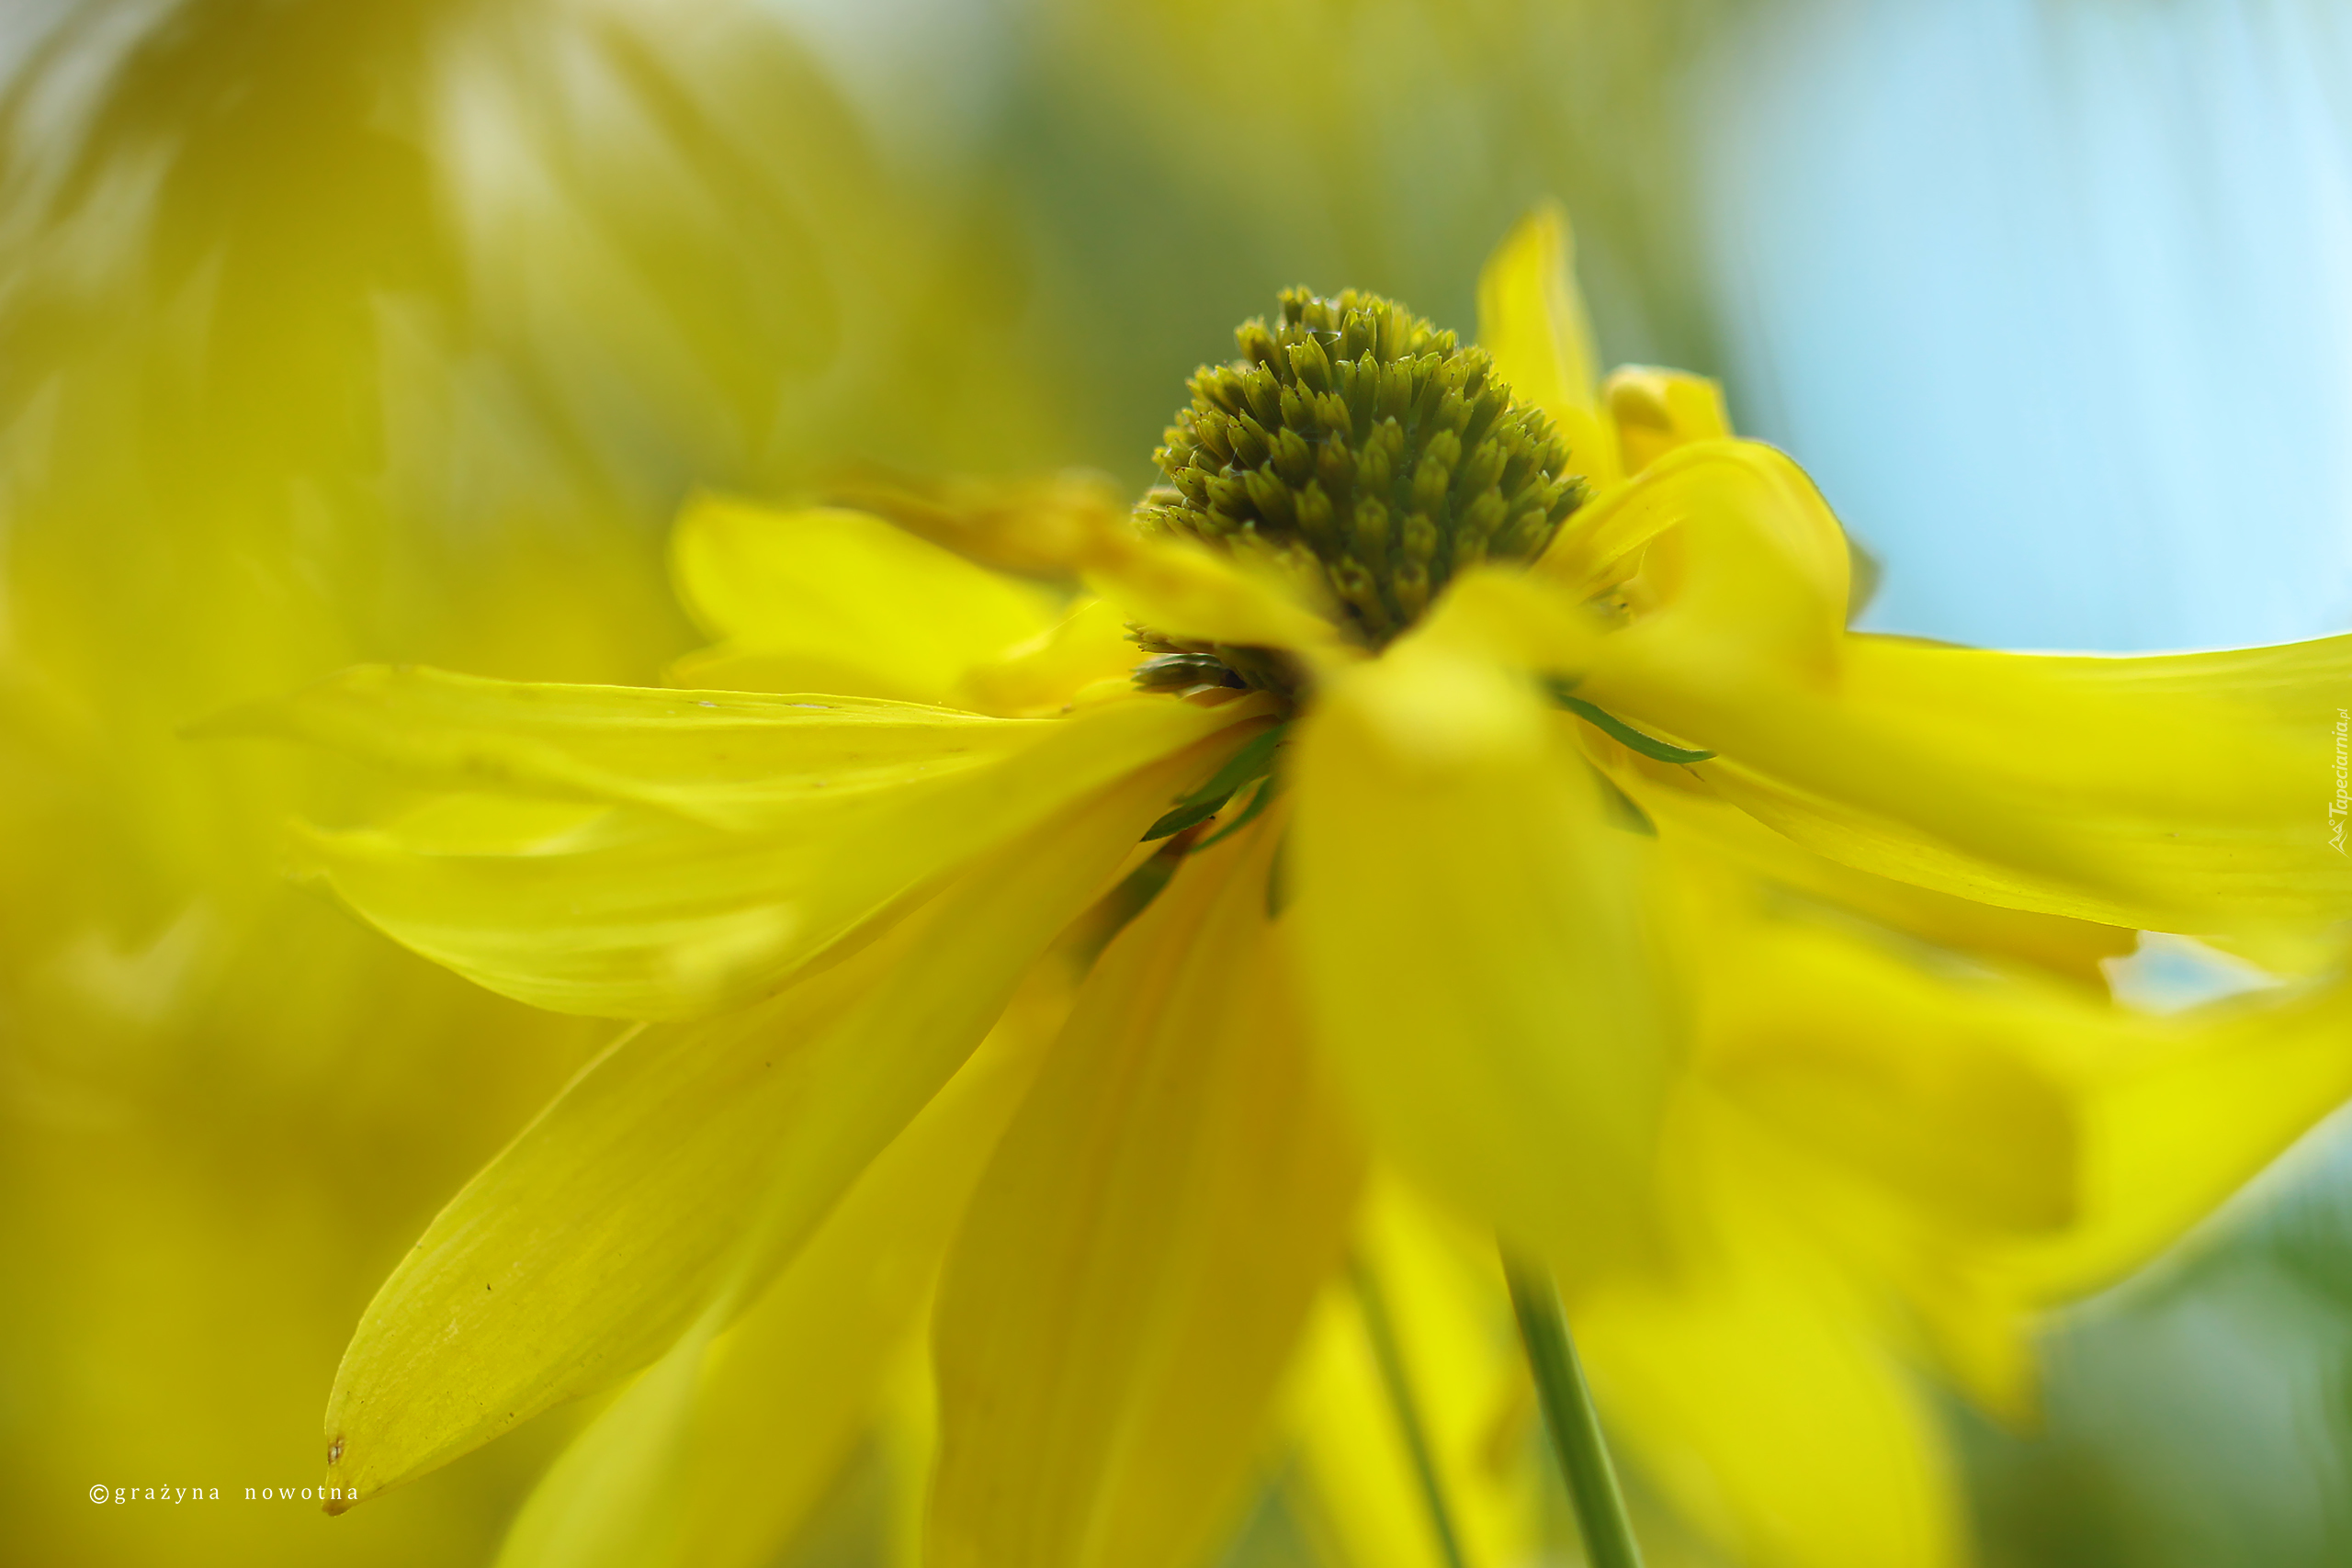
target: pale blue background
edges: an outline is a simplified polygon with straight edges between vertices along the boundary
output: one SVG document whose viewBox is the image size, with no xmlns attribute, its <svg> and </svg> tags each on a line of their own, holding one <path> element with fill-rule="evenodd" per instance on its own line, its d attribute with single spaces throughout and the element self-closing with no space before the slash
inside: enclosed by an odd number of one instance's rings
<svg viewBox="0 0 2352 1568">
<path fill-rule="evenodd" d="M 2123 0 L 1798 0 L 1753 7 L 1711 48 L 1688 85 L 1699 142 L 1713 303 L 1725 331 L 1736 414 L 1803 458 L 1849 525 L 1891 568 L 1867 626 L 1995 646 L 2121 650 L 2235 645 L 2352 630 L 2352 6 Z"/>
</svg>

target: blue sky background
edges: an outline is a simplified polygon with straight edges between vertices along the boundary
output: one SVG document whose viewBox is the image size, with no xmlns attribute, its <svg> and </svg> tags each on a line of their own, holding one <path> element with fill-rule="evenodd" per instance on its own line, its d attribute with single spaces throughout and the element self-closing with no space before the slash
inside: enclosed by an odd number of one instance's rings
<svg viewBox="0 0 2352 1568">
<path fill-rule="evenodd" d="M 1728 340 L 1735 412 L 1745 426 L 1792 449 L 1890 570 L 1868 626 L 1998 647 L 2125 650 L 2236 645 L 2352 630 L 2352 10 L 2322 3 L 2222 4 L 2222 0 L 1800 0 L 1755 9 L 1716 42 L 1688 84 L 1702 165 L 1712 286 Z"/>
</svg>

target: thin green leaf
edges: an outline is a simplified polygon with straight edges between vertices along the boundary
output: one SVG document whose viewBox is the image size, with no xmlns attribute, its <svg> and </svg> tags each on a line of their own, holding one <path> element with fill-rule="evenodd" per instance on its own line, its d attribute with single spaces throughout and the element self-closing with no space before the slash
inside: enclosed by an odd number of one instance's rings
<svg viewBox="0 0 2352 1568">
<path fill-rule="evenodd" d="M 1548 683 L 1549 694 L 1557 705 L 1580 716 L 1636 752 L 1660 761 L 1676 764 L 1688 764 L 1713 759 L 1717 754 L 1711 750 L 1679 748 L 1645 735 L 1592 703 L 1570 694 L 1569 682 L 1555 680 Z"/>
<path fill-rule="evenodd" d="M 1258 783 L 1255 793 L 1241 812 L 1230 822 L 1198 845 L 1198 849 L 1205 850 L 1245 827 L 1261 814 L 1281 791 L 1280 776 L 1271 773 Z"/>
<path fill-rule="evenodd" d="M 1175 807 L 1159 818 L 1144 836 L 1144 842 L 1170 837 L 1215 816 L 1240 788 L 1272 773 L 1274 756 L 1288 726 L 1280 723 L 1250 740 L 1207 782 L 1190 794 L 1180 797 Z"/>
</svg>

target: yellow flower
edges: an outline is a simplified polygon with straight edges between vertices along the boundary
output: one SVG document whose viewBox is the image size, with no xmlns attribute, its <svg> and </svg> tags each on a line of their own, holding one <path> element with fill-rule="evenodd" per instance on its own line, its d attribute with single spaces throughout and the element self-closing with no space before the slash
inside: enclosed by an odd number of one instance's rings
<svg viewBox="0 0 2352 1568">
<path fill-rule="evenodd" d="M 1291 1422 L 1340 1529 L 1383 1516 L 1396 1450 L 1330 1422 L 1361 1404 L 1364 1319 L 1318 1313 L 1375 1182 L 1363 1268 L 1394 1281 L 1400 1347 L 1467 1359 L 1430 1403 L 1439 1478 L 1491 1554 L 1524 1545 L 1524 1513 L 1464 1471 L 1464 1390 L 1517 1388 L 1423 1302 L 1498 1296 L 1430 1235 L 1466 1218 L 1556 1269 L 1608 1406 L 1646 1476 L 1689 1518 L 1760 1564 L 1950 1563 L 1966 1551 L 1946 1459 L 1898 1356 L 1931 1353 L 1996 1408 L 2025 1406 L 2024 1314 L 2143 1259 L 2352 1088 L 2338 991 L 2172 1022 L 2119 1013 L 2086 985 L 2137 924 L 2286 948 L 2352 912 L 2352 874 L 2325 844 L 2320 781 L 2352 642 L 2143 661 L 1989 654 L 1849 633 L 1844 536 L 1793 463 L 1729 434 L 1711 385 L 1649 369 L 1596 381 L 1557 219 L 1537 216 L 1489 265 L 1477 351 L 1371 298 L 1286 296 L 1283 322 L 1244 326 L 1241 363 L 1202 372 L 1136 527 L 1082 479 L 1005 491 L 865 488 L 872 512 L 696 504 L 677 531 L 676 577 L 718 642 L 669 690 L 520 684 L 370 668 L 222 723 L 319 739 L 410 775 L 429 793 L 384 826 L 306 836 L 320 877 L 389 935 L 498 991 L 560 1010 L 640 1021 L 449 1205 L 367 1310 L 329 1404 L 329 1484 L 362 1497 L 650 1366 L 560 1467 L 510 1542 L 510 1562 L 753 1561 L 758 1530 L 691 1501 L 769 1419 L 786 1427 L 776 1495 L 805 1499 L 894 1388 L 905 1338 L 928 1320 L 938 1404 L 926 1560 L 945 1565 L 1180 1564 L 1211 1543 L 1292 1367 Z M 1359 1556 L 1419 1562 L 1395 1535 L 1352 1537 Z"/>
</svg>

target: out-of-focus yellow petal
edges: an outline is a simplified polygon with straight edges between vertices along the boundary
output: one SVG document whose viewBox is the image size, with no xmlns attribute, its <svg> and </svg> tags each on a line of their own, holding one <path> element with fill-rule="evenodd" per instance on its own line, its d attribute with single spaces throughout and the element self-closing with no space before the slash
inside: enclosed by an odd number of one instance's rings
<svg viewBox="0 0 2352 1568">
<path fill-rule="evenodd" d="M 1532 1561 L 1541 1543 L 1542 1481 L 1528 1438 L 1536 1410 L 1490 1249 L 1483 1269 L 1473 1265 L 1442 1217 L 1393 1180 L 1374 1185 L 1359 1231 L 1359 1260 L 1381 1292 L 1465 1561 L 1498 1568 Z M 1328 1295 L 1301 1359 L 1289 1400 L 1290 1418 L 1317 1515 L 1353 1568 L 1444 1568 L 1445 1561 L 1354 1288 L 1338 1285 Z"/>
<path fill-rule="evenodd" d="M 1956 1568 L 1970 1556 L 1951 1465 L 1932 1411 L 1882 1346 L 1875 1324 L 1826 1275 L 1811 1271 L 1791 1238 L 1759 1236 L 1752 1251 L 1702 1265 L 1672 1282 L 1620 1281 L 1579 1298 L 1570 1313 L 1603 1416 L 1633 1462 L 1737 1562 L 1754 1568 Z"/>
<path fill-rule="evenodd" d="M 417 667 L 355 668 L 287 698 L 239 709 L 206 723 L 200 734 L 276 734 L 333 747 L 429 785 L 647 807 L 713 827 L 752 830 L 836 801 L 942 784 L 966 770 L 986 766 L 1036 745 L 1050 732 L 1041 721 L 1003 720 L 935 707 L 866 698 L 502 682 Z"/>
<path fill-rule="evenodd" d="M 557 1402 L 623 1378 L 670 1345 L 726 1280 L 753 1290 L 788 1260 L 862 1169 L 966 1060 L 1041 951 L 1102 888 L 1183 774 L 1182 761 L 1146 770 L 1001 852 L 872 947 L 757 1006 L 703 1023 L 645 1028 L 609 1051 L 447 1207 L 371 1303 L 343 1360 L 328 1411 L 331 1480 L 362 1496 L 445 1461 Z"/>
<path fill-rule="evenodd" d="M 1165 635 L 1212 643 L 1284 649 L 1320 666 L 1349 659 L 1332 622 L 1311 607 L 1271 561 L 1254 562 L 1220 553 L 1193 540 L 1169 536 L 1148 537 L 1126 534 L 1105 536 L 1082 566 L 1086 583 L 1129 618 Z"/>
<path fill-rule="evenodd" d="M 1250 717 L 1248 702 L 1210 708 L 1163 698 L 1123 697 L 1053 723 L 989 720 L 901 706 L 885 716 L 821 700 L 790 718 L 791 703 L 776 698 L 777 716 L 745 725 L 725 705 L 705 711 L 692 694 L 638 694 L 707 720 L 707 729 L 690 719 L 661 736 L 663 766 L 682 773 L 706 754 L 718 779 L 703 798 L 752 821 L 741 830 L 704 824 L 673 812 L 618 807 L 532 845 L 482 849 L 451 839 L 450 807 L 425 825 L 309 836 L 318 871 L 343 898 L 397 941 L 493 989 L 555 1010 L 639 1018 L 693 1017 L 764 995 L 813 960 L 876 928 L 973 859 L 1122 776 Z M 792 752 L 802 736 L 818 757 L 801 761 Z"/>
<path fill-rule="evenodd" d="M 536 1489 L 509 1535 L 498 1568 L 756 1568 L 772 1561 L 876 1417 L 899 1358 L 920 1322 L 935 1270 L 975 1182 L 1067 1012 L 1072 988 L 1067 965 L 1042 964 L 981 1048 L 867 1168 L 765 1295 L 717 1339 L 693 1330 L 580 1434 Z"/>
<path fill-rule="evenodd" d="M 1636 474 L 1670 450 L 1695 442 L 1730 438 L 1734 434 L 1719 385 L 1710 378 L 1685 372 L 1652 367 L 1630 366 L 1613 369 L 1603 385 L 1602 399 L 1614 429 L 1626 474 Z"/>
<path fill-rule="evenodd" d="M 1849 1259 L 1902 1290 L 1952 1373 L 1993 1414 L 2021 1419 L 2033 1405 L 2032 1312 L 2115 1281 L 2175 1242 L 2352 1093 L 2352 987 L 2244 998 L 2165 1018 L 2135 1013 L 2033 976 L 1960 973 L 1924 965 L 1830 924 L 1788 921 L 1714 931 L 1706 976 L 1702 1064 L 1709 1084 L 1743 1120 L 1710 1122 L 1712 1157 L 1739 1165 L 1741 1184 L 1776 1191 L 1838 1238 Z"/>
<path fill-rule="evenodd" d="M 1384 1145 L 1422 1182 L 1568 1266 L 1634 1243 L 1653 1172 L 1655 1134 L 1678 1052 L 1645 900 L 1645 840 L 1612 825 L 1600 784 L 1557 715 L 1525 677 L 1411 637 L 1328 687 L 1295 743 L 1295 935 L 1319 1027 L 1343 1078 Z"/>
<path fill-rule="evenodd" d="M 2111 1282 L 2171 1245 L 2352 1095 L 2352 983 L 2341 981 L 2294 996 L 2256 995 L 2165 1018 L 2134 1020 L 2122 1043 L 2076 1037 L 2075 1050 L 2104 1044 L 2098 1061 L 2085 1065 L 2083 1213 L 2077 1225 L 2062 1235 L 2020 1243 L 1999 1265 L 2039 1302 L 2052 1303 Z"/>
<path fill-rule="evenodd" d="M 1143 1568 L 1192 1562 L 1212 1539 L 1252 1461 L 1259 1424 L 1317 1292 L 1336 1266 L 1359 1179 L 1360 1154 L 1300 1037 L 1284 966 L 1263 908 L 1272 839 L 1263 824 L 1186 863 L 1166 892 L 1111 944 L 1088 981 L 1071 1021 L 978 1192 L 944 1280 L 934 1318 L 942 1427 L 931 1522 L 930 1560 L 942 1568 Z"/>
<path fill-rule="evenodd" d="M 1635 480 L 1572 514 L 1535 570 L 1580 596 L 1619 580 L 1637 559 L 1647 615 L 1611 642 L 1615 658 L 1656 672 L 1660 681 L 1716 679 L 1721 665 L 1770 659 L 1779 672 L 1822 680 L 1831 673 L 1847 617 L 1851 560 L 1843 532 L 1806 475 L 1785 456 L 1758 443 L 1725 440 L 1680 445 L 1654 461 Z"/>
<path fill-rule="evenodd" d="M 673 676 L 682 685 L 798 693 L 832 692 L 954 705 L 965 672 L 1047 629 L 1054 618 L 1052 599 L 1039 587 L 998 574 L 869 513 L 832 508 L 772 509 L 706 496 L 687 506 L 672 536 L 673 572 L 681 598 L 719 646 L 680 660 Z"/>
<path fill-rule="evenodd" d="M 1072 581 L 1107 538 L 1130 531 L 1130 498 L 1103 475 L 1077 470 L 1007 479 L 964 475 L 921 479 L 870 469 L 837 474 L 826 488 L 834 501 L 883 516 L 900 527 L 997 570 L 1048 581 Z"/>
<path fill-rule="evenodd" d="M 1701 1066 L 1712 1086 L 1793 1141 L 1877 1181 L 1953 1229 L 1973 1232 L 2054 1232 L 2077 1215 L 2080 1144 L 2073 1088 L 2036 1047 L 2096 1017 L 2096 1006 L 2057 987 L 1928 972 L 1860 933 L 1811 919 L 1781 919 L 1715 931 L 1706 963 L 1700 1025 Z"/>
<path fill-rule="evenodd" d="M 1612 482 L 1622 472 L 1612 425 L 1603 417 L 1598 394 L 1600 378 L 1589 319 L 1573 275 L 1573 243 L 1566 215 L 1556 204 L 1546 204 L 1521 220 L 1485 265 L 1478 290 L 1478 343 L 1494 355 L 1498 373 L 1518 398 L 1534 403 L 1557 425 L 1566 441 L 1571 467 L 1597 486 Z"/>
<path fill-rule="evenodd" d="M 1128 676 L 1141 657 L 1119 610 L 1108 601 L 1091 597 L 1080 602 L 1054 626 L 1004 651 L 1001 657 L 967 671 L 958 690 L 959 704 L 989 713 L 1040 716 L 1060 711 L 1086 688 Z"/>
</svg>

